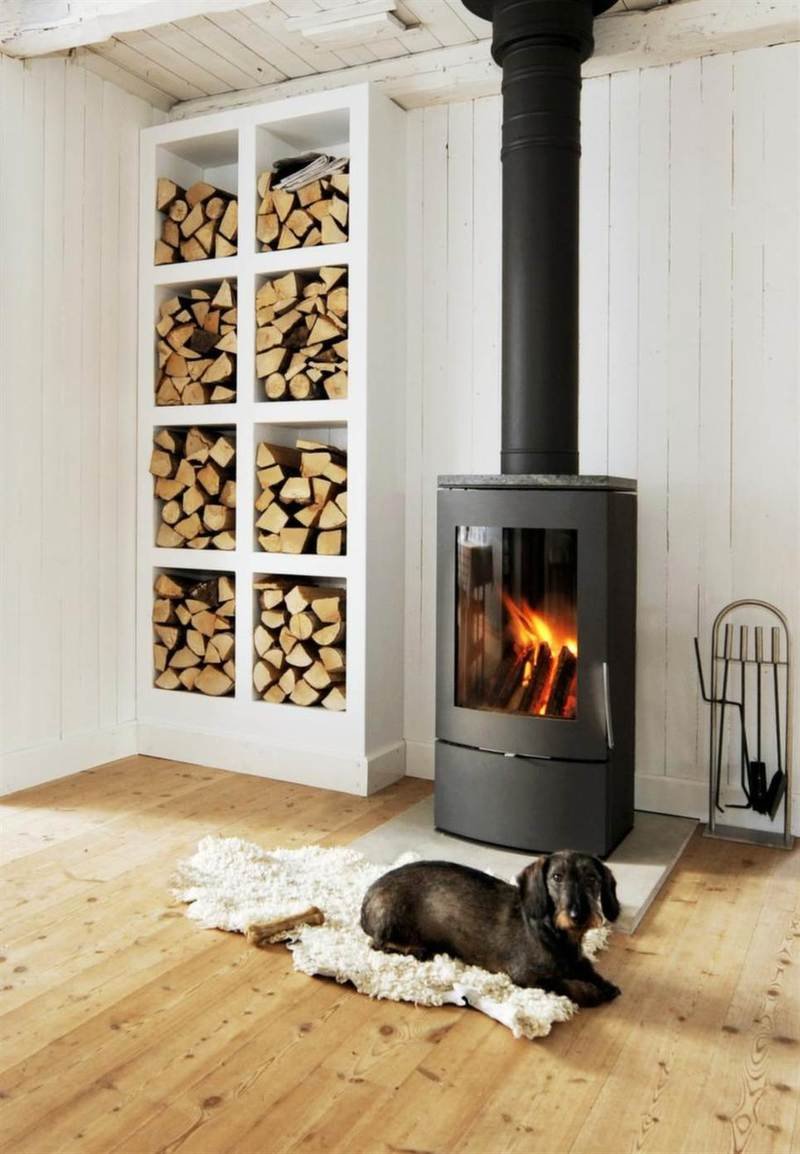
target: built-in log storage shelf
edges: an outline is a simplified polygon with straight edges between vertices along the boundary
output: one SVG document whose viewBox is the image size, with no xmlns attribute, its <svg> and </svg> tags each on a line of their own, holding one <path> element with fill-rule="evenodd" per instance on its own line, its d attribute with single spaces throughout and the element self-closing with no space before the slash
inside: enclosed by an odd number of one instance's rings
<svg viewBox="0 0 800 1154">
<path fill-rule="evenodd" d="M 403 542 L 402 485 L 404 250 L 404 114 L 382 94 L 363 85 L 144 129 L 141 145 L 139 413 L 138 676 L 141 752 L 359 793 L 373 792 L 402 774 L 402 618 Z M 266 282 L 296 271 L 302 287 L 330 268 L 346 268 L 346 314 L 335 314 L 347 324 L 336 358 L 346 367 L 326 396 L 324 385 L 332 370 L 321 370 L 312 400 L 268 399 L 256 366 L 256 293 Z M 341 533 L 341 554 L 265 552 L 256 523 L 258 445 L 296 446 L 298 440 L 322 442 L 346 453 L 346 532 Z M 150 468 L 154 436 L 167 429 L 183 438 L 194 426 L 214 438 L 223 430 L 235 449 L 235 547 L 169 548 L 155 545 L 165 501 L 156 499 Z M 259 658 L 253 639 L 262 613 L 261 591 L 271 582 L 289 588 L 328 587 L 338 592 L 346 622 L 345 642 L 325 647 L 335 704 L 324 709 L 305 688 L 299 696 L 315 702 L 306 706 L 264 699 L 263 669 L 254 688 L 253 671 Z M 226 575 L 235 586 L 234 646 L 224 639 L 232 688 L 222 696 L 155 687 L 153 611 L 155 581 L 165 573 L 184 584 Z M 257 238 L 258 178 L 276 160 L 311 150 L 350 158 L 346 242 L 263 251 Z M 165 302 L 177 296 L 190 312 L 193 287 L 211 295 L 226 281 L 236 290 L 235 313 L 214 320 L 235 328 L 233 371 L 219 402 L 209 402 L 213 386 L 188 394 L 209 397 L 208 403 L 187 403 L 155 404 L 160 376 L 156 329 Z M 236 255 L 156 265 L 154 256 L 164 217 L 155 207 L 157 178 L 167 178 L 185 190 L 202 180 L 238 200 Z M 306 548 L 327 550 L 339 542 L 313 527 Z M 171 364 L 182 390 L 193 366 L 175 358 Z M 195 336 L 200 357 L 217 359 L 209 337 Z M 336 651 L 344 649 L 347 708 L 341 709 L 343 678 Z M 309 607 L 309 619 L 324 638 L 325 625 Z M 311 679 L 326 681 L 319 668 Z"/>
</svg>

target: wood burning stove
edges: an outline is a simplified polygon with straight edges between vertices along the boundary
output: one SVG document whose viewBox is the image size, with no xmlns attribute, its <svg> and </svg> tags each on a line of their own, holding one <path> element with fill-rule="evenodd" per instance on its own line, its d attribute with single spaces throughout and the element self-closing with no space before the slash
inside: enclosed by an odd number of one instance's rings
<svg viewBox="0 0 800 1154">
<path fill-rule="evenodd" d="M 542 477 L 442 477 L 438 497 L 438 533 L 436 827 L 464 836 L 528 850 L 551 850 L 567 846 L 604 855 L 631 829 L 633 812 L 636 555 L 636 503 L 634 482 L 609 477 Z"/>
<path fill-rule="evenodd" d="M 633 825 L 636 552 L 636 484 L 628 479 L 578 476 L 578 215 L 581 63 L 592 54 L 592 17 L 610 6 L 612 0 L 464 0 L 473 13 L 493 20 L 493 57 L 503 68 L 503 131 L 502 476 L 440 478 L 438 504 L 436 827 L 467 837 L 528 850 L 574 849 L 606 855 Z"/>
</svg>

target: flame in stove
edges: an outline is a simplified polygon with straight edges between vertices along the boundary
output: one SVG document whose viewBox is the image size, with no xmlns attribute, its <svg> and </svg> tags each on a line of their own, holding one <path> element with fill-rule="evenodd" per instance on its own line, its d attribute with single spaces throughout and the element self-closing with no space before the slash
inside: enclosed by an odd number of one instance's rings
<svg viewBox="0 0 800 1154">
<path fill-rule="evenodd" d="M 550 622 L 530 608 L 524 600 L 519 603 L 515 602 L 505 591 L 503 595 L 504 604 L 509 616 L 509 627 L 516 648 L 521 651 L 526 651 L 544 642 L 557 654 L 563 646 L 577 657 L 578 652 L 577 641 L 570 633 L 574 626 L 556 621 Z"/>
</svg>

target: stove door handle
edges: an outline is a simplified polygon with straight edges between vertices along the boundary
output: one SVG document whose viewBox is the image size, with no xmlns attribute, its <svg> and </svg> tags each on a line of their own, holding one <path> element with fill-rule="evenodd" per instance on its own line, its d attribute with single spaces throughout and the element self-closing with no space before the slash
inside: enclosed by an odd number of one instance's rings
<svg viewBox="0 0 800 1154">
<path fill-rule="evenodd" d="M 603 684 L 604 705 L 607 743 L 608 749 L 613 750 L 614 746 L 614 738 L 611 711 L 610 694 L 609 669 L 608 663 L 604 661 L 602 664 Z"/>
</svg>

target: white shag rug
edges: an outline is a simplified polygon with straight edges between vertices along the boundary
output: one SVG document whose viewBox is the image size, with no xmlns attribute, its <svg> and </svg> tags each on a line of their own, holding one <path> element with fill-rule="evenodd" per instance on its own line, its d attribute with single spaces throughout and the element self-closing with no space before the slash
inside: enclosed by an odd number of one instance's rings
<svg viewBox="0 0 800 1154">
<path fill-rule="evenodd" d="M 298 913 L 313 905 L 324 911 L 325 923 L 320 926 L 301 926 L 274 937 L 287 942 L 297 971 L 350 983 L 360 992 L 375 998 L 412 1002 L 419 1005 L 468 1004 L 508 1027 L 516 1037 L 536 1038 L 548 1035 L 554 1022 L 569 1020 L 578 1008 L 567 998 L 540 990 L 517 987 L 507 976 L 490 973 L 442 954 L 427 962 L 373 950 L 358 921 L 365 889 L 388 868 L 374 864 L 352 849 L 311 847 L 268 851 L 238 838 L 205 837 L 199 844 L 196 853 L 178 866 L 173 895 L 188 906 L 187 914 L 205 927 L 244 933 L 251 924 L 272 921 Z M 606 944 L 608 929 L 591 930 L 584 940 L 584 950 L 591 958 Z M 394 865 L 420 859 L 418 854 L 404 854 Z"/>
</svg>

